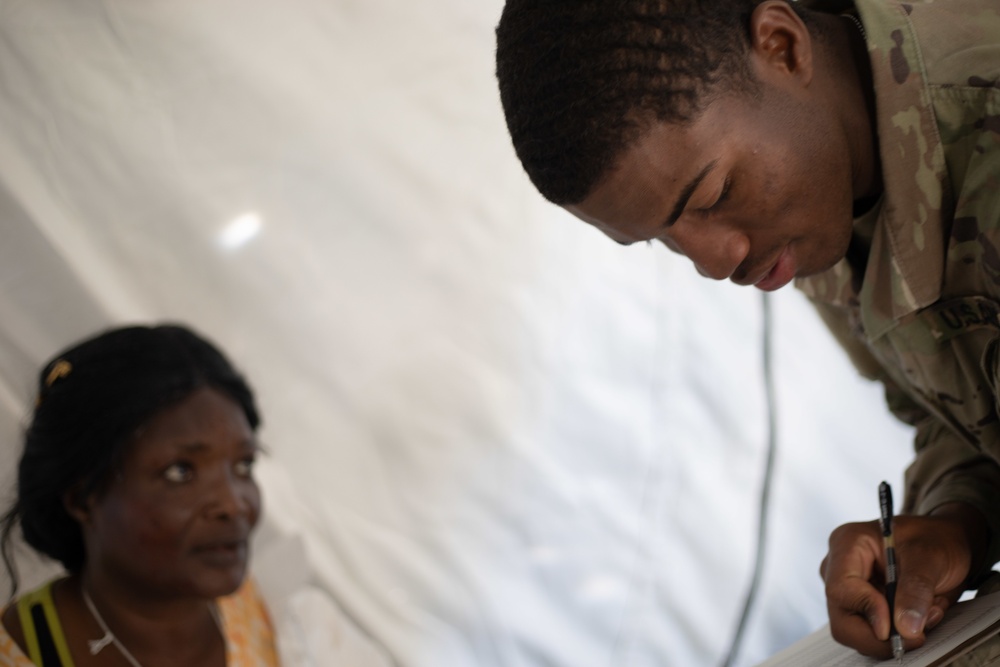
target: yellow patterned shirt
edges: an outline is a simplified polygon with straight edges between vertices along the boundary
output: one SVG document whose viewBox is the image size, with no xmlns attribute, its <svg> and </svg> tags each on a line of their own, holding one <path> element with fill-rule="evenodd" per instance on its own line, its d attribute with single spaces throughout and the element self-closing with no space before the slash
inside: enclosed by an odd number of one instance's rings
<svg viewBox="0 0 1000 667">
<path fill-rule="evenodd" d="M 252 579 L 248 578 L 236 592 L 217 601 L 222 620 L 226 643 L 227 667 L 279 667 L 272 625 L 265 605 Z M 35 667 L 35 663 L 19 648 L 4 627 L 0 623 L 0 667 Z M 66 651 L 56 610 L 51 603 L 50 590 L 53 582 L 51 581 L 26 596 L 48 601 L 47 613 L 54 636 L 58 637 L 56 643 L 63 645 L 62 651 Z M 68 661 L 63 659 L 64 667 L 73 667 L 71 656 Z"/>
</svg>

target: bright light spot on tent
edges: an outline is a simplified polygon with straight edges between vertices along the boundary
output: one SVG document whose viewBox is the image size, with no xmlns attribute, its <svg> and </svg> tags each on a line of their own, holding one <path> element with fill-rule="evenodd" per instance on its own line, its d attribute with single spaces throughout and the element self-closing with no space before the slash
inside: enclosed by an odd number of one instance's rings
<svg viewBox="0 0 1000 667">
<path fill-rule="evenodd" d="M 591 603 L 606 603 L 620 601 L 626 597 L 627 591 L 624 585 L 617 577 L 606 575 L 595 575 L 589 577 L 583 582 L 578 591 L 579 598 L 584 602 Z"/>
<path fill-rule="evenodd" d="M 261 231 L 262 223 L 259 215 L 253 212 L 248 212 L 232 220 L 220 233 L 218 237 L 218 242 L 221 247 L 227 250 L 235 250 L 241 247 L 254 238 Z"/>
</svg>

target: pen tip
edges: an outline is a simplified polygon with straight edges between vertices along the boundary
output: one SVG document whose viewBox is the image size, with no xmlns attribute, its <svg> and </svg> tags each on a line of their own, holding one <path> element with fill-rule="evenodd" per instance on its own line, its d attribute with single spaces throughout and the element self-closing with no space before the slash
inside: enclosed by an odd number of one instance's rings
<svg viewBox="0 0 1000 667">
<path fill-rule="evenodd" d="M 901 664 L 904 653 L 902 638 L 898 635 L 893 635 L 891 638 L 893 656 L 898 664 Z"/>
</svg>

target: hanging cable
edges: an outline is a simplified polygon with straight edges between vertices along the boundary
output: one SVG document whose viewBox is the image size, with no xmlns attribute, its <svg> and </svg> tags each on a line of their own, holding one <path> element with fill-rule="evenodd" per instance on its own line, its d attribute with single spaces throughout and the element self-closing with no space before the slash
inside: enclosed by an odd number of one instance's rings
<svg viewBox="0 0 1000 667">
<path fill-rule="evenodd" d="M 745 598 L 743 608 L 727 654 L 720 667 L 732 667 L 740 649 L 745 629 L 756 598 L 765 560 L 767 530 L 776 445 L 776 412 L 771 349 L 772 319 L 770 297 L 769 293 L 763 293 L 762 303 L 763 323 L 763 346 L 762 357 L 767 419 L 767 451 L 760 498 L 756 551 L 751 582 Z"/>
</svg>

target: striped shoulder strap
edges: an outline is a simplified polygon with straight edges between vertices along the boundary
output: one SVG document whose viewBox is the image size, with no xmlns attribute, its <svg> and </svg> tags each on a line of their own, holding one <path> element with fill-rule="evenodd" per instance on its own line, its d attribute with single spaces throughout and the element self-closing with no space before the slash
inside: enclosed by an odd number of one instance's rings
<svg viewBox="0 0 1000 667">
<path fill-rule="evenodd" d="M 39 667 L 74 667 L 52 598 L 50 581 L 39 588 L 21 597 L 17 603 L 19 617 L 30 660 Z"/>
</svg>

